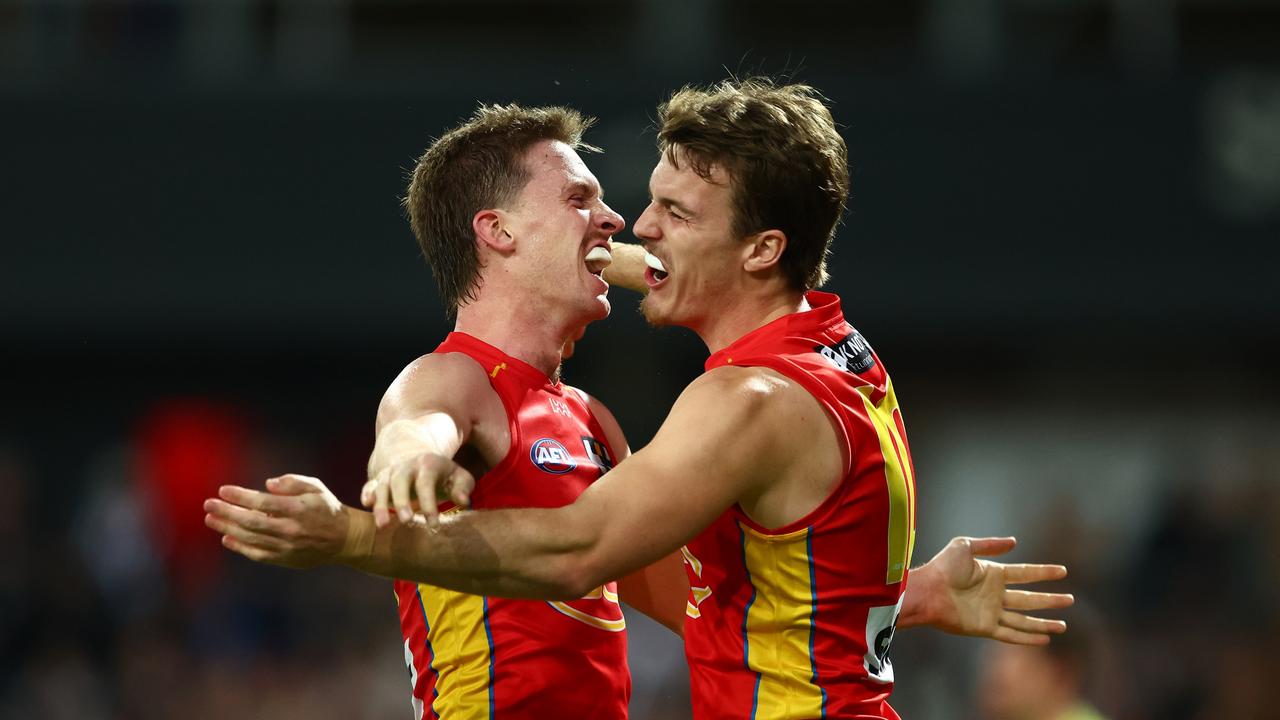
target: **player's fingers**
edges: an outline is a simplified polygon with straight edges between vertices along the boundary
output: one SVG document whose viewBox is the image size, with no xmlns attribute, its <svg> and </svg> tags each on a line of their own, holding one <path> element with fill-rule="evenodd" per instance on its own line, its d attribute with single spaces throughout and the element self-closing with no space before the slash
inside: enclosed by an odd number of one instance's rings
<svg viewBox="0 0 1280 720">
<path fill-rule="evenodd" d="M 217 499 L 208 499 L 204 505 L 205 511 L 210 514 L 259 534 L 280 537 L 284 536 L 285 520 L 269 516 L 261 511 L 249 509 Z"/>
<path fill-rule="evenodd" d="M 1039 646 L 1045 645 L 1049 643 L 1050 639 L 1048 635 L 1036 633 L 1029 633 L 1008 628 L 1003 626 L 998 626 L 991 636 L 996 640 L 1010 644 L 1020 645 Z"/>
<path fill-rule="evenodd" d="M 373 505 L 375 497 L 375 489 L 378 482 L 377 477 L 373 477 L 365 482 L 360 492 L 360 498 L 362 506 L 369 508 Z"/>
<path fill-rule="evenodd" d="M 425 518 L 428 524 L 433 527 L 438 524 L 438 511 L 437 494 L 435 486 L 436 475 L 428 468 L 420 466 L 415 478 L 415 489 L 417 496 L 418 510 Z"/>
<path fill-rule="evenodd" d="M 275 562 L 278 554 L 256 546 L 246 544 L 229 535 L 222 536 L 222 545 L 228 549 L 233 551 L 253 561 L 266 563 Z"/>
<path fill-rule="evenodd" d="M 226 536 L 234 538 L 241 544 L 269 550 L 278 551 L 283 549 L 282 543 L 273 537 L 252 531 L 237 523 L 220 516 L 211 513 L 205 515 L 205 522 L 206 526 Z"/>
<path fill-rule="evenodd" d="M 1061 565 L 1041 564 L 1008 564 L 1003 566 L 1006 584 L 1021 584 L 1055 580 L 1063 579 L 1068 575 L 1067 567 Z"/>
<path fill-rule="evenodd" d="M 374 496 L 373 513 L 375 517 L 375 522 L 378 527 L 386 527 L 390 522 L 390 516 L 388 508 L 390 497 L 390 469 L 384 469 L 378 476 L 374 490 Z"/>
<path fill-rule="evenodd" d="M 1001 614 L 1000 625 L 1011 629 L 1029 633 L 1058 634 L 1066 632 L 1066 622 L 1061 620 L 1038 618 L 1006 610 Z"/>
<path fill-rule="evenodd" d="M 266 484 L 269 491 L 278 495 L 297 495 L 320 492 L 323 488 L 323 484 L 316 478 L 292 474 L 285 475 L 268 479 Z"/>
<path fill-rule="evenodd" d="M 1067 593 L 1047 593 L 1016 590 L 1004 590 L 1002 602 L 1004 607 L 1013 610 L 1030 610 L 1057 609 L 1071 606 L 1074 602 L 1074 596 Z"/>
<path fill-rule="evenodd" d="M 221 499 L 229 503 L 243 507 L 268 513 L 286 513 L 291 506 L 285 499 L 271 494 L 231 485 L 219 487 L 218 495 Z"/>
<path fill-rule="evenodd" d="M 410 503 L 410 499 L 414 491 L 415 469 L 412 464 L 406 463 L 395 467 L 390 474 L 390 491 L 392 502 L 401 522 L 407 522 L 412 519 L 413 511 Z"/>
<path fill-rule="evenodd" d="M 450 498 L 458 507 L 466 507 L 470 505 L 470 498 L 475 486 L 475 478 L 468 470 L 456 464 L 450 476 Z"/>
<path fill-rule="evenodd" d="M 983 538 L 968 538 L 970 549 L 974 556 L 992 556 L 1004 554 L 1012 550 L 1017 545 L 1016 537 L 985 537 Z"/>
</svg>

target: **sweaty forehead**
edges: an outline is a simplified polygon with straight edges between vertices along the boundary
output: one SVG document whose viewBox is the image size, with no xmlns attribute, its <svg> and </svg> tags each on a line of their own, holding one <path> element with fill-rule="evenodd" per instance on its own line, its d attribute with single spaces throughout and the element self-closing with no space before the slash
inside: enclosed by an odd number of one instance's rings
<svg viewBox="0 0 1280 720">
<path fill-rule="evenodd" d="M 530 149 L 525 159 L 536 180 L 563 186 L 574 183 L 581 183 L 598 188 L 597 180 L 575 150 L 564 142 L 553 140 L 546 140 L 535 144 Z"/>
<path fill-rule="evenodd" d="M 666 152 L 663 152 L 650 177 L 649 187 L 651 196 L 655 199 L 669 199 L 688 207 L 701 207 L 721 200 L 728 201 L 731 195 L 730 177 L 727 171 L 721 166 L 713 164 L 710 168 L 710 179 L 705 179 L 696 172 L 688 157 L 679 152 L 676 159 L 678 164 L 672 163 Z"/>
</svg>

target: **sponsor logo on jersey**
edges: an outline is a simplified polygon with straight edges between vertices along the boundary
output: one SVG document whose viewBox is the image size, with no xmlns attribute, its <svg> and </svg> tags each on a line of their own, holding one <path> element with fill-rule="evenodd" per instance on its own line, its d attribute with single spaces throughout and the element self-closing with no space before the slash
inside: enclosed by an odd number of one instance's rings
<svg viewBox="0 0 1280 720">
<path fill-rule="evenodd" d="M 865 339 L 855 330 L 839 342 L 829 346 L 819 345 L 813 349 L 823 356 L 837 368 L 856 374 L 864 372 L 874 365 L 871 348 Z"/>
<path fill-rule="evenodd" d="M 567 404 L 561 400 L 554 398 L 549 398 L 549 404 L 553 412 L 560 415 L 571 419 L 573 416 Z"/>
<path fill-rule="evenodd" d="M 576 463 L 564 445 L 554 439 L 548 438 L 542 438 L 532 444 L 530 452 L 530 459 L 539 469 L 545 472 L 558 475 L 568 473 L 577 467 Z"/>
<path fill-rule="evenodd" d="M 612 469 L 614 464 L 607 447 L 600 441 L 592 437 L 582 436 L 583 445 L 589 459 L 599 468 L 602 475 Z"/>
</svg>

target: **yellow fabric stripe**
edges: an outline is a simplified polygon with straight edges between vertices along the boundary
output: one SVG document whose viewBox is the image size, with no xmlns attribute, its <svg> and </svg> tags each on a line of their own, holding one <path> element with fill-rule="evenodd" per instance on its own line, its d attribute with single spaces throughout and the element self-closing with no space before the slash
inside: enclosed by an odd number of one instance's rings
<svg viewBox="0 0 1280 720">
<path fill-rule="evenodd" d="M 875 428 L 884 460 L 885 472 L 889 501 L 888 551 L 887 558 L 886 585 L 901 582 L 910 563 L 914 545 L 915 534 L 913 505 L 914 499 L 909 489 L 914 484 L 909 463 L 906 458 L 907 448 L 905 441 L 899 434 L 893 416 L 893 411 L 899 407 L 891 381 L 887 381 L 887 392 L 878 405 L 873 405 L 869 397 L 874 388 L 870 386 L 859 388 L 868 416 Z"/>
<path fill-rule="evenodd" d="M 625 618 L 620 618 L 616 620 L 600 618 L 574 608 L 566 603 L 558 601 L 548 601 L 548 605 L 557 611 L 584 623 L 600 629 L 612 632 L 620 632 L 626 629 Z"/>
<path fill-rule="evenodd" d="M 758 720 L 777 720 L 818 717 L 822 710 L 822 689 L 813 683 L 813 663 L 810 653 L 811 617 L 813 606 L 807 538 L 809 528 L 784 535 L 763 535 L 741 524 L 745 559 L 755 593 L 746 620 L 747 663 L 751 669 L 761 674 L 754 718 Z"/>
<path fill-rule="evenodd" d="M 489 641 L 484 622 L 484 597 L 421 584 L 419 588 L 429 627 L 429 638 L 434 654 L 432 666 L 438 674 L 436 689 L 439 694 L 434 700 L 434 707 L 441 717 L 453 720 L 488 720 L 490 713 L 490 656 Z"/>
</svg>

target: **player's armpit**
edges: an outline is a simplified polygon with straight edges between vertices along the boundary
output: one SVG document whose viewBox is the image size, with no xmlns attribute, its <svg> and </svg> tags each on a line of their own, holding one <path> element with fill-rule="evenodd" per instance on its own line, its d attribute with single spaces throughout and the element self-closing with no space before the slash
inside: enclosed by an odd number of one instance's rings
<svg viewBox="0 0 1280 720">
<path fill-rule="evenodd" d="M 684 620 L 689 593 L 688 577 L 684 569 L 681 554 L 677 551 L 619 580 L 618 585 L 620 600 L 681 636 L 683 635 Z"/>
</svg>

